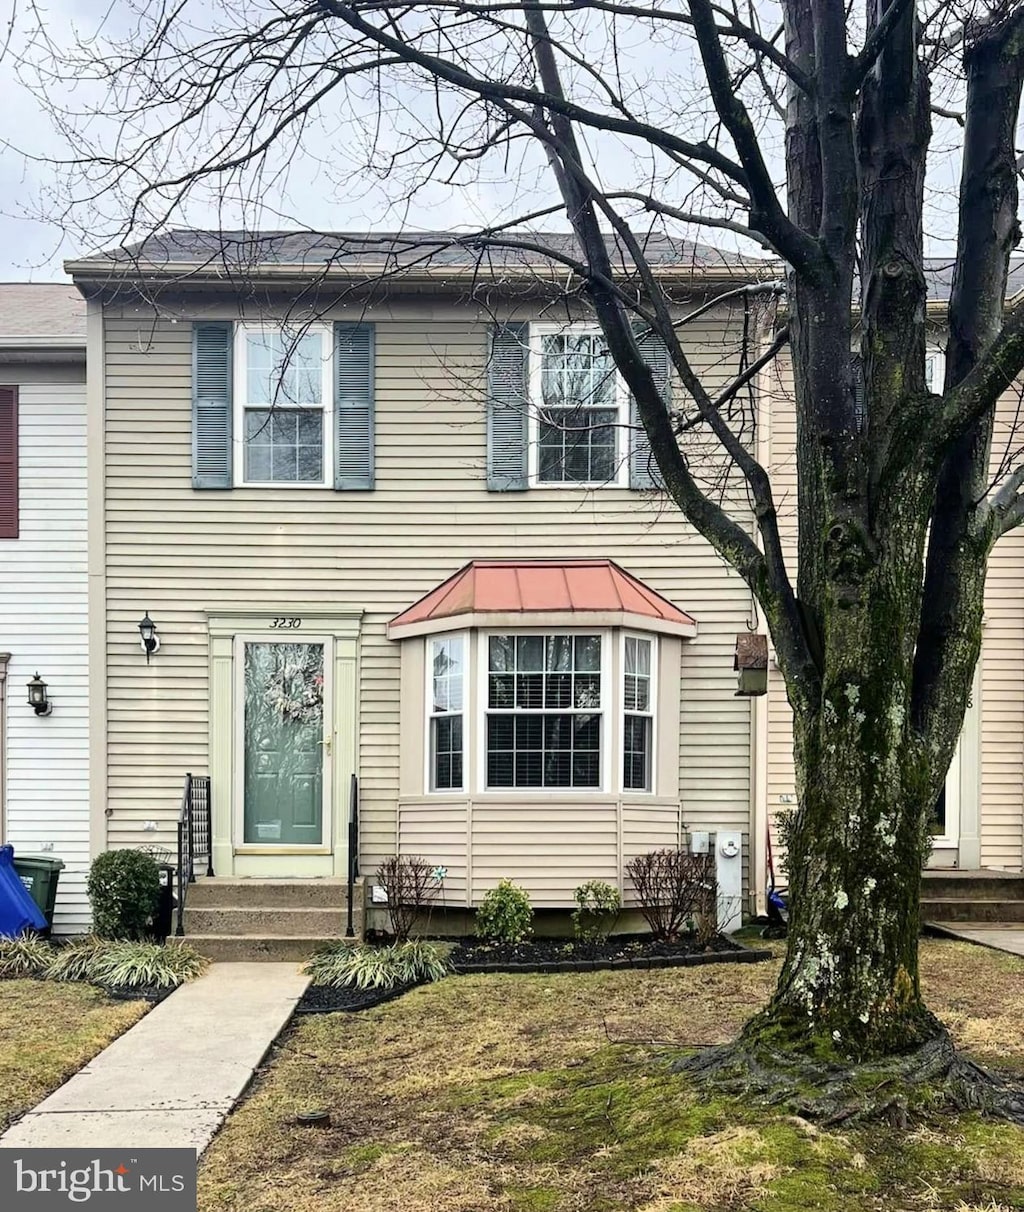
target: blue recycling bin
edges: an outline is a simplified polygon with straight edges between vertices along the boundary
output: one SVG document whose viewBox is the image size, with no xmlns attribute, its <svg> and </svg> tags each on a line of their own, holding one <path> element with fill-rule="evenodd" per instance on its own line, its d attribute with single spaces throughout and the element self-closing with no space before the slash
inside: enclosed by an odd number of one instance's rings
<svg viewBox="0 0 1024 1212">
<path fill-rule="evenodd" d="M 11 845 L 0 846 L 0 936 L 16 937 L 28 930 L 45 931 L 49 927 L 46 917 L 31 895 L 14 866 L 14 851 Z"/>
</svg>

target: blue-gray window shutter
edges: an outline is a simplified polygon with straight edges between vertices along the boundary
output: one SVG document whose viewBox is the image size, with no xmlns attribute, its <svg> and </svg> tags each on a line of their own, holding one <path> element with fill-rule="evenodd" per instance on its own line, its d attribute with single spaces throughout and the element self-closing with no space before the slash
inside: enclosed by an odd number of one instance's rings
<svg viewBox="0 0 1024 1212">
<path fill-rule="evenodd" d="M 340 491 L 373 489 L 375 484 L 374 366 L 375 332 L 373 323 L 336 323 L 334 327 L 336 460 L 335 469 L 335 490 Z"/>
<path fill-rule="evenodd" d="M 528 417 L 528 324 L 494 325 L 491 329 L 488 367 L 487 426 L 487 487 L 489 491 L 522 491 L 528 487 L 527 469 Z"/>
<path fill-rule="evenodd" d="M 650 490 L 663 487 L 660 473 L 652 454 L 649 438 L 640 420 L 635 399 L 630 397 L 630 420 L 629 487 L 635 490 Z M 667 347 L 661 337 L 645 326 L 636 336 L 644 360 L 651 370 L 655 384 L 668 410 L 671 400 L 671 363 Z"/>
<path fill-rule="evenodd" d="M 230 489 L 233 483 L 232 464 L 232 361 L 233 325 L 229 322 L 195 322 L 193 326 L 193 406 L 192 433 L 193 457 L 193 488 L 198 489 Z"/>
</svg>

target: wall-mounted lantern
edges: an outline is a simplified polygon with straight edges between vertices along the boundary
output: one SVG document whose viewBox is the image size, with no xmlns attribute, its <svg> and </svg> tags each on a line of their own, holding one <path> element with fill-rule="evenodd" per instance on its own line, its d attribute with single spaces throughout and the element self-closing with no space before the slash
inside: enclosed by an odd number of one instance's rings
<svg viewBox="0 0 1024 1212">
<path fill-rule="evenodd" d="M 49 716 L 52 712 L 53 706 L 47 695 L 47 683 L 42 679 L 37 671 L 33 678 L 27 683 L 28 699 L 28 704 L 34 711 L 37 716 Z"/>
<path fill-rule="evenodd" d="M 738 687 L 735 696 L 750 697 L 761 696 L 767 694 L 768 656 L 768 640 L 766 635 L 748 633 L 737 635 L 734 657 L 734 668 L 738 673 Z"/>
<path fill-rule="evenodd" d="M 156 625 L 150 617 L 147 611 L 142 620 L 138 624 L 141 646 L 146 655 L 147 664 L 149 664 L 152 654 L 159 650 L 160 644 Z"/>
</svg>

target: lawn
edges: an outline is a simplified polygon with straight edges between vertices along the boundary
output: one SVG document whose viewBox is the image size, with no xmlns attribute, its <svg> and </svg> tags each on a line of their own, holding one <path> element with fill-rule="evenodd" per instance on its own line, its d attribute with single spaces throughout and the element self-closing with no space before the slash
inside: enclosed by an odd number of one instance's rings
<svg viewBox="0 0 1024 1212">
<path fill-rule="evenodd" d="M 145 1002 L 115 1002 L 94 986 L 30 980 L 4 980 L 0 982 L 0 1132 L 37 1103 L 142 1016 L 147 1008 Z"/>
<path fill-rule="evenodd" d="M 715 1212 L 992 1212 L 1024 1206 L 1024 1129 L 947 1115 L 901 1134 L 889 1129 L 822 1131 L 801 1120 L 724 1101 L 702 1104 L 666 1066 L 682 1047 L 726 1040 L 768 994 L 778 966 L 774 964 L 531 976 L 453 977 L 369 1012 L 304 1019 L 282 1040 L 261 1079 L 213 1143 L 200 1169 L 200 1211 L 236 1209 L 246 1212 Z M 929 1000 L 976 1059 L 1024 1070 L 1024 962 L 972 945 L 931 940 L 922 943 L 922 965 Z M 331 1112 L 328 1128 L 296 1127 L 295 1114 L 317 1108 Z"/>
</svg>

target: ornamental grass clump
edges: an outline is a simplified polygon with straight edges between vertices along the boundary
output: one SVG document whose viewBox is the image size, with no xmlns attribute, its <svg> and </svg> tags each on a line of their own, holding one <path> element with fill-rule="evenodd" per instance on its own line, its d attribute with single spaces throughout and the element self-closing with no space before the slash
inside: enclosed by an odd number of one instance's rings
<svg viewBox="0 0 1024 1212">
<path fill-rule="evenodd" d="M 168 946 L 142 942 L 114 942 L 96 950 L 90 970 L 90 979 L 95 983 L 115 988 L 172 988 L 201 976 L 209 965 L 209 960 L 189 946 L 183 944 Z"/>
<path fill-rule="evenodd" d="M 415 940 L 384 947 L 372 947 L 362 944 L 335 942 L 317 951 L 302 970 L 312 978 L 312 984 L 338 988 L 349 987 L 362 990 L 373 989 L 388 990 L 400 985 L 435 982 L 443 978 L 449 972 L 448 948 L 442 944 Z"/>
<path fill-rule="evenodd" d="M 146 988 L 159 989 L 172 988 L 201 976 L 210 962 L 188 945 L 164 946 L 149 942 L 112 941 L 93 936 L 64 946 L 56 952 L 46 974 L 49 979 L 64 981 L 84 981 L 115 988 Z"/>
<path fill-rule="evenodd" d="M 533 919 L 534 913 L 527 892 L 508 879 L 501 879 L 496 887 L 487 892 L 476 912 L 475 928 L 477 936 L 491 943 L 519 944 L 530 938 L 533 932 Z"/>
<path fill-rule="evenodd" d="M 0 978 L 16 979 L 44 976 L 53 957 L 53 949 L 47 941 L 32 933 L 26 932 L 16 937 L 0 937 Z"/>
</svg>

